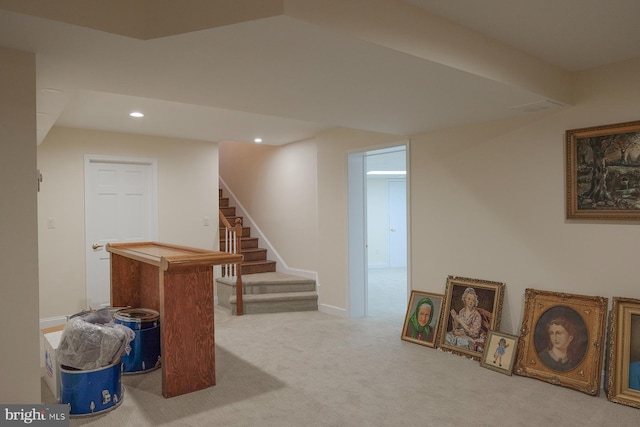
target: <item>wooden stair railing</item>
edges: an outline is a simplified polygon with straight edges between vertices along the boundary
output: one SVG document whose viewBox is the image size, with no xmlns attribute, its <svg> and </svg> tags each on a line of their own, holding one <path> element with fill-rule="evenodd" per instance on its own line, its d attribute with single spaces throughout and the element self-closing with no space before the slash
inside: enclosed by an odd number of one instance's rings
<svg viewBox="0 0 640 427">
<path fill-rule="evenodd" d="M 224 242 L 224 247 L 220 250 L 228 253 L 241 254 L 242 222 L 241 218 L 236 218 L 234 227 L 231 225 L 221 210 L 219 210 L 220 221 L 224 226 L 225 231 Z M 243 315 L 243 296 L 242 273 L 242 263 L 236 264 L 228 264 L 222 266 L 222 276 L 236 277 L 236 315 L 240 316 Z"/>
</svg>

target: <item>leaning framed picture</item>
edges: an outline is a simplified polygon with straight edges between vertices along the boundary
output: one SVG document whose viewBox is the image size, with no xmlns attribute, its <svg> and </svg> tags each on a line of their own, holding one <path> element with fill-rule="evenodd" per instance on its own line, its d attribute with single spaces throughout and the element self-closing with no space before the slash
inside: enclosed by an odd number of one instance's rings
<svg viewBox="0 0 640 427">
<path fill-rule="evenodd" d="M 481 366 L 510 376 L 512 373 L 517 347 L 519 337 L 517 336 L 496 331 L 490 330 L 487 336 L 485 350 L 482 355 L 481 360 Z"/>
<path fill-rule="evenodd" d="M 524 313 L 515 369 L 516 374 L 537 379 L 597 396 L 600 389 L 605 323 L 608 298 L 554 292 L 531 289 L 526 289 Z"/>
<path fill-rule="evenodd" d="M 609 332 L 609 339 L 606 388 L 607 392 L 607 397 L 610 401 L 634 407 L 640 408 L 640 299 L 614 297 L 610 319 Z"/>
<path fill-rule="evenodd" d="M 442 303 L 444 295 L 413 290 L 411 293 L 401 337 L 401 339 L 430 347 L 435 348 L 441 314 Z"/>
<path fill-rule="evenodd" d="M 622 123 L 570 130 L 566 131 L 565 140 L 566 174 L 566 219 L 601 220 L 640 220 L 640 121 Z"/>
<path fill-rule="evenodd" d="M 463 355 L 479 361 L 485 349 L 488 331 L 499 329 L 505 284 L 500 282 L 452 276 L 448 276 L 446 284 L 445 297 L 441 330 L 439 338 L 439 348 L 459 355 Z"/>
</svg>

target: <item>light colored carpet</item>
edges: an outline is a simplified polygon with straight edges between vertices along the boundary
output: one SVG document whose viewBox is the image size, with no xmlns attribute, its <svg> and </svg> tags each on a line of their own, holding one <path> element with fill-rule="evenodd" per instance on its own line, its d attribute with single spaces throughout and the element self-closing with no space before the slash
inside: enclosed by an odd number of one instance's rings
<svg viewBox="0 0 640 427">
<path fill-rule="evenodd" d="M 503 375 L 480 366 L 478 361 L 400 340 L 404 313 L 395 318 L 346 320 L 319 312 L 308 312 L 231 316 L 228 310 L 216 306 L 216 362 L 217 384 L 207 389 L 169 399 L 161 397 L 160 370 L 122 378 L 126 389 L 122 404 L 114 410 L 96 416 L 71 419 L 71 426 L 356 426 L 544 426 L 639 426 L 640 410 L 609 402 L 603 395 L 596 397 L 529 378 Z M 52 397 L 43 381 L 43 402 L 51 402 Z"/>
<path fill-rule="evenodd" d="M 404 268 L 369 268 L 367 274 L 367 316 L 372 317 L 389 317 L 393 318 L 399 315 L 405 316 L 408 302 L 407 279 L 407 270 L 405 266 Z"/>
</svg>

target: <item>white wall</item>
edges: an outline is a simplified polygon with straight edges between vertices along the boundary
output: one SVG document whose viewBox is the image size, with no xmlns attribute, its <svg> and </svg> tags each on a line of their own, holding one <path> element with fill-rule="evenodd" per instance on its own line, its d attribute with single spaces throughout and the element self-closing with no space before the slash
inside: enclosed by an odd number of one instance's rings
<svg viewBox="0 0 640 427">
<path fill-rule="evenodd" d="M 619 296 L 640 298 L 640 224 L 566 221 L 565 216 L 565 181 L 564 140 L 565 130 L 640 119 L 640 59 L 627 63 L 586 72 L 576 76 L 576 105 L 555 112 L 534 114 L 517 119 L 429 133 L 412 137 L 411 155 L 412 187 L 412 260 L 414 284 L 422 283 L 421 290 L 443 293 L 446 275 L 455 275 L 506 282 L 506 291 L 501 330 L 517 334 L 522 321 L 525 289 L 529 288 L 608 297 Z"/>
<path fill-rule="evenodd" d="M 309 140 L 283 146 L 272 146 L 243 143 L 220 143 L 220 175 L 233 193 L 277 252 L 286 267 L 312 272 L 316 272 L 317 246 L 317 218 L 318 214 L 316 192 L 316 141 Z"/>
<path fill-rule="evenodd" d="M 158 241 L 207 249 L 217 249 L 218 189 L 218 161 L 217 144 L 205 142 L 54 127 L 38 148 L 38 165 L 45 179 L 38 197 L 38 217 L 40 264 L 40 317 L 51 318 L 73 314 L 86 308 L 84 212 L 84 154 L 155 158 L 158 162 Z M 56 229 L 48 229 L 46 220 L 50 217 L 55 218 Z M 207 215 L 210 219 L 210 226 L 205 227 L 202 220 Z"/>
<path fill-rule="evenodd" d="M 316 138 L 318 146 L 318 188 L 317 192 L 318 202 L 318 251 L 317 268 L 319 280 L 322 286 L 319 302 L 323 310 L 339 315 L 347 316 L 349 271 L 348 266 L 348 196 L 347 177 L 348 167 L 347 162 L 349 153 L 364 152 L 388 147 L 391 144 L 407 138 L 396 135 L 381 134 L 350 129 L 335 129 L 318 134 Z"/>
<path fill-rule="evenodd" d="M 0 400 L 3 404 L 20 403 L 40 403 L 38 296 L 38 259 L 36 160 L 35 54 L 20 52 L 0 47 L 0 142 L 2 149 L 0 160 L 0 178 L 2 182 L 2 200 L 0 208 L 0 287 L 2 294 L 0 301 L 0 341 L 2 349 L 0 353 Z"/>
<path fill-rule="evenodd" d="M 398 141 L 400 137 L 346 129 L 336 129 L 319 134 L 314 140 L 303 141 L 283 146 L 264 146 L 252 144 L 220 143 L 220 175 L 246 209 L 289 267 L 306 271 L 324 273 L 318 276 L 319 306 L 323 310 L 346 316 L 346 298 L 348 271 L 346 261 L 348 228 L 347 223 L 347 193 L 346 189 L 347 159 L 345 152 L 350 146 L 376 149 L 391 141 Z"/>
<path fill-rule="evenodd" d="M 524 115 L 519 118 L 411 136 L 410 164 L 411 230 L 411 281 L 415 289 L 443 294 L 447 275 L 455 275 L 507 283 L 501 330 L 517 334 L 522 321 L 525 288 L 529 288 L 608 297 L 621 296 L 640 298 L 640 263 L 637 258 L 640 251 L 640 224 L 565 221 L 564 138 L 565 130 L 640 119 L 640 59 L 581 73 L 575 76 L 575 105 L 560 110 Z M 346 129 L 336 129 L 317 135 L 317 199 L 318 255 L 315 261 L 305 259 L 305 268 L 317 270 L 321 286 L 320 307 L 338 314 L 346 313 L 348 302 L 347 157 L 349 153 L 374 149 L 399 140 L 400 136 L 377 134 Z M 268 179 L 259 161 L 254 159 L 252 180 L 284 180 L 281 172 L 270 168 Z M 266 197 L 257 196 L 247 182 L 242 196 L 251 201 L 261 198 L 255 209 L 277 210 Z M 295 252 L 300 242 L 282 237 L 283 251 Z M 313 192 L 313 187 L 300 182 L 294 194 Z M 264 231 L 271 233 L 271 227 L 265 226 Z"/>
</svg>

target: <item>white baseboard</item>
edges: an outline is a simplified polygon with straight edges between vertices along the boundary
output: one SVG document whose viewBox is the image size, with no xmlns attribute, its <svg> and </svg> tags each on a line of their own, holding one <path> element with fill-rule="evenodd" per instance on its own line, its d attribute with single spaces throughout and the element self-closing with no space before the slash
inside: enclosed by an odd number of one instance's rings
<svg viewBox="0 0 640 427">
<path fill-rule="evenodd" d="M 67 321 L 67 317 L 65 316 L 60 316 L 56 317 L 53 317 L 40 319 L 40 330 L 61 325 L 64 325 Z"/>
<path fill-rule="evenodd" d="M 324 304 L 319 304 L 318 309 L 318 311 L 339 317 L 344 318 L 348 318 L 347 313 L 345 309 L 340 308 Z"/>
</svg>

